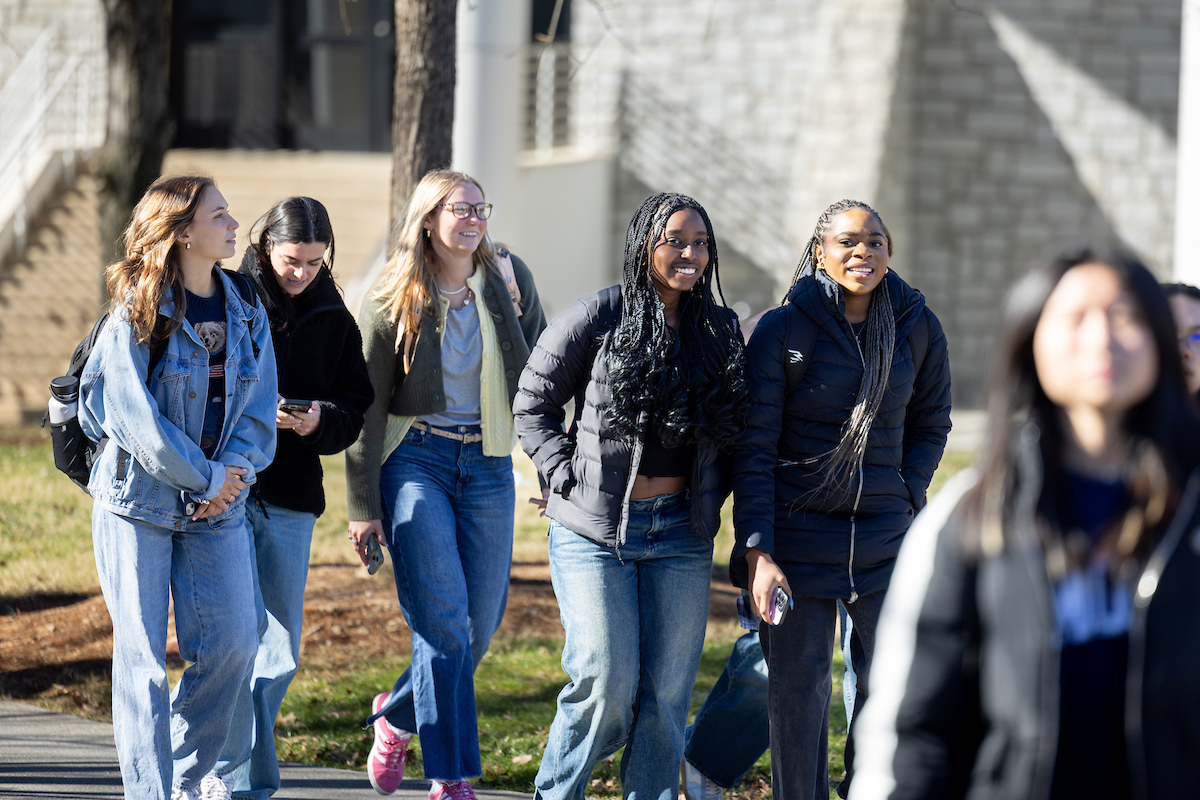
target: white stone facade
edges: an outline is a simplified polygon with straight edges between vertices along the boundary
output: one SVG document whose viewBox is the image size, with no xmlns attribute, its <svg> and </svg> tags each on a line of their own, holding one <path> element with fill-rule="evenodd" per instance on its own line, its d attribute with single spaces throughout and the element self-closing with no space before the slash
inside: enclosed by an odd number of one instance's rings
<svg viewBox="0 0 1200 800">
<path fill-rule="evenodd" d="M 1095 236 L 1121 240 L 1164 277 L 1172 268 L 1182 0 L 829 0 L 632 0 L 573 4 L 572 38 L 577 60 L 574 103 L 577 142 L 617 148 L 621 169 L 652 190 L 676 190 L 695 195 L 710 211 L 718 237 L 784 286 L 822 208 L 845 196 L 875 204 L 894 234 L 897 270 L 924 292 L 950 335 L 956 403 L 981 403 L 988 349 L 1004 291 L 1032 260 L 1067 235 Z M 633 209 L 615 209 L 619 221 Z"/>
</svg>

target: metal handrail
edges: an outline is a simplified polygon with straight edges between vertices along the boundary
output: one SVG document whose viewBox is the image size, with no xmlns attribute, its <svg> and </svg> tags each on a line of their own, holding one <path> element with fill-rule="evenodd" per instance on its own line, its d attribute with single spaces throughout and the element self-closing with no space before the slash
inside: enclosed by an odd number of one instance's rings
<svg viewBox="0 0 1200 800">
<path fill-rule="evenodd" d="M 0 143 L 11 141 L 11 130 L 16 127 L 26 111 L 39 95 L 44 92 L 49 65 L 49 51 L 53 36 L 52 31 L 46 29 L 26 52 L 0 89 Z"/>
<path fill-rule="evenodd" d="M 75 152 L 87 147 L 90 115 L 89 72 L 82 58 L 74 53 L 48 82 L 51 34 L 48 30 L 37 39 L 0 90 L 0 233 L 12 226 L 18 249 L 23 248 L 27 215 L 26 196 L 56 152 L 63 151 L 73 157 Z"/>
</svg>

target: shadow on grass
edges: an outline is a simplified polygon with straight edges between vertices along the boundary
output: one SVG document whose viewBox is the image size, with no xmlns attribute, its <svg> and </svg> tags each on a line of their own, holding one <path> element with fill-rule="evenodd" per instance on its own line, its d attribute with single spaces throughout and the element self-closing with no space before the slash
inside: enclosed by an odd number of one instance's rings
<svg viewBox="0 0 1200 800">
<path fill-rule="evenodd" d="M 93 597 L 95 593 L 36 593 L 19 596 L 0 596 L 0 616 L 8 616 L 19 613 L 25 613 L 68 606 Z"/>
<path fill-rule="evenodd" d="M 0 672 L 0 694 L 16 700 L 32 699 L 57 686 L 71 686 L 95 680 L 111 683 L 112 665 L 110 659 L 91 659 L 64 664 L 7 672 Z"/>
</svg>

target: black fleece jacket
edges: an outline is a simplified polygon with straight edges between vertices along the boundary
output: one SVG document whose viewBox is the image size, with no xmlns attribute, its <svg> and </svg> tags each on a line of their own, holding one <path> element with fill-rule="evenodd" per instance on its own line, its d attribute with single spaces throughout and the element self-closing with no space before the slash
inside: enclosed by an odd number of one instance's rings
<svg viewBox="0 0 1200 800">
<path fill-rule="evenodd" d="M 294 324 L 277 331 L 272 320 L 272 336 L 278 372 L 278 392 L 287 399 L 316 400 L 322 409 L 320 424 L 311 436 L 301 437 L 291 430 L 279 430 L 275 459 L 267 469 L 260 472 L 252 493 L 265 501 L 289 509 L 320 515 L 324 510 L 323 472 L 319 456 L 339 453 L 356 440 L 363 425 L 364 412 L 375 397 L 363 357 L 360 333 L 329 274 L 325 271 L 293 301 Z M 252 248 L 239 271 L 256 277 Z M 256 281 L 261 294 L 265 277 L 259 274 Z"/>
<path fill-rule="evenodd" d="M 730 573 L 736 585 L 746 585 L 746 551 L 754 547 L 773 555 L 796 595 L 847 599 L 885 589 L 902 539 L 916 512 L 924 505 L 927 487 L 940 460 L 950 428 L 950 378 L 947 342 L 937 319 L 927 307 L 923 296 L 890 271 L 886 279 L 896 321 L 896 342 L 887 391 L 870 432 L 861 473 L 849 493 L 818 490 L 825 473 L 804 463 L 829 452 L 838 444 L 844 423 L 849 419 L 864 369 L 858 342 L 844 315 L 842 288 L 822 271 L 804 273 L 785 304 L 762 317 L 747 346 L 747 376 L 752 403 L 745 432 L 733 457 L 734 524 L 737 536 Z M 793 338 L 802 326 L 817 326 L 812 352 L 799 354 L 807 363 L 800 385 L 787 397 L 785 351 L 798 351 L 799 343 L 786 341 L 787 315 L 797 315 L 791 327 Z M 919 315 L 926 315 L 930 346 L 917 375 L 909 335 Z"/>
</svg>

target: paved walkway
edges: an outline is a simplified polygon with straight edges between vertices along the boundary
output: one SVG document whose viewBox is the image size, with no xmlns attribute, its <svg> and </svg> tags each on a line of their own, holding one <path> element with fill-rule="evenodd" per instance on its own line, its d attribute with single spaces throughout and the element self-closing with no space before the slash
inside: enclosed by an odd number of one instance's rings
<svg viewBox="0 0 1200 800">
<path fill-rule="evenodd" d="M 51 712 L 32 706 L 9 701 L 0 701 L 0 798 L 20 798 L 24 800 L 120 800 L 123 795 L 111 725 Z M 367 800 L 380 797 L 370 785 L 364 772 L 294 765 L 281 765 L 282 788 L 274 797 L 278 800 Z M 393 797 L 399 800 L 426 800 L 429 789 L 428 781 L 406 779 Z M 525 800 L 528 794 L 478 789 L 476 793 L 483 800 Z"/>
</svg>

